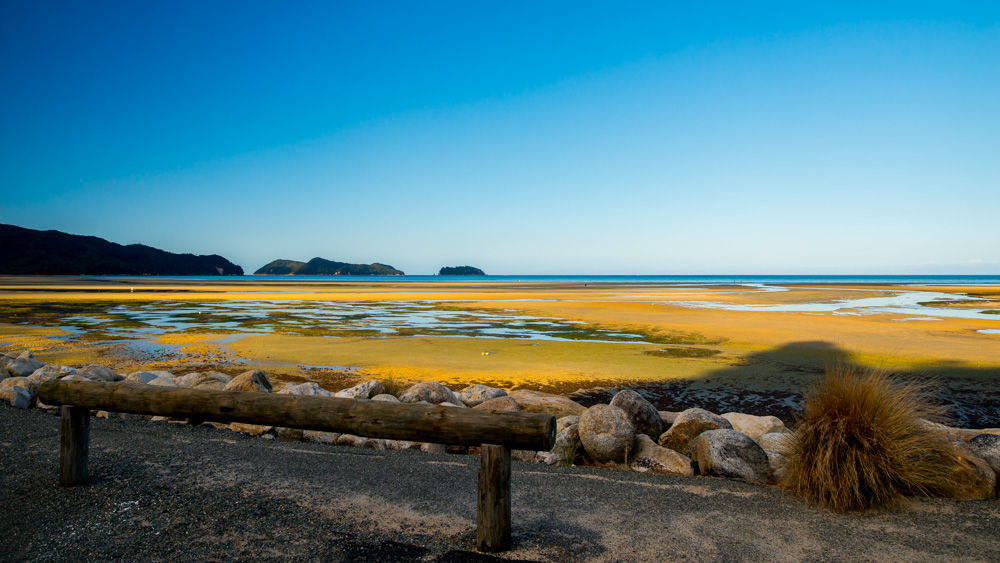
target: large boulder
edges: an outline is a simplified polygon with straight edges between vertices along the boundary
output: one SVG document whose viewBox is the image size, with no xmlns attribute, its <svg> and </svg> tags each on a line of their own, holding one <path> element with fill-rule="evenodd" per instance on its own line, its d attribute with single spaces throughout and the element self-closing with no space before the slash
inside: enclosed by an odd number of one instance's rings
<svg viewBox="0 0 1000 563">
<path fill-rule="evenodd" d="M 549 465 L 572 465 L 579 455 L 582 445 L 579 433 L 579 416 L 562 417 L 556 421 L 556 439 L 552 448 L 549 452 L 542 452 L 540 456 L 543 462 Z M 500 398 L 493 401 L 504 399 Z"/>
<path fill-rule="evenodd" d="M 787 477 L 787 468 L 792 442 L 793 434 L 786 432 L 775 432 L 765 434 L 758 439 L 757 442 L 765 452 L 774 473 L 775 480 L 782 481 Z"/>
<path fill-rule="evenodd" d="M 668 429 L 673 423 L 676 419 L 681 413 L 681 411 L 658 411 L 663 425 L 663 429 Z"/>
<path fill-rule="evenodd" d="M 976 436 L 980 435 L 980 431 L 960 428 L 950 427 L 946 425 L 921 419 L 921 423 L 927 428 L 940 433 L 949 441 L 959 441 L 967 443 Z"/>
<path fill-rule="evenodd" d="M 722 417 L 703 409 L 693 408 L 681 412 L 667 431 L 660 435 L 658 441 L 659 445 L 672 449 L 686 455 L 691 455 L 689 448 L 692 440 L 704 431 L 722 429 L 732 429 L 731 423 Z"/>
<path fill-rule="evenodd" d="M 372 401 L 383 402 L 396 403 L 400 403 L 399 399 L 391 394 L 386 394 L 384 393 L 376 395 L 371 398 Z"/>
<path fill-rule="evenodd" d="M 187 388 L 203 390 L 224 390 L 227 384 L 231 382 L 232 378 L 226 374 L 219 372 L 209 371 L 207 372 L 195 372 L 178 377 L 174 381 L 178 386 Z"/>
<path fill-rule="evenodd" d="M 156 379 L 168 379 L 172 380 L 176 377 L 171 373 L 167 371 L 158 370 L 156 371 L 140 371 L 129 374 L 125 377 L 124 381 L 129 382 L 149 383 Z"/>
<path fill-rule="evenodd" d="M 514 412 L 520 410 L 515 400 L 508 396 L 501 396 L 481 402 L 473 407 L 475 409 L 496 411 L 509 412 Z"/>
<path fill-rule="evenodd" d="M 32 396 L 36 395 L 41 383 L 28 377 L 11 377 L 0 381 L 0 389 L 17 386 L 22 388 L 29 392 Z"/>
<path fill-rule="evenodd" d="M 733 429 L 746 435 L 757 442 L 764 434 L 773 433 L 785 433 L 789 432 L 782 421 L 776 417 L 772 416 L 757 416 L 735 412 L 721 414 L 721 417 L 729 421 Z"/>
<path fill-rule="evenodd" d="M 370 380 L 337 392 L 334 396 L 339 398 L 362 399 L 366 400 L 378 395 L 385 393 L 385 389 L 382 383 L 376 380 Z"/>
<path fill-rule="evenodd" d="M 460 400 L 466 405 L 470 407 L 474 407 L 486 401 L 500 397 L 508 396 L 505 390 L 481 384 L 476 384 L 463 389 L 458 395 Z"/>
<path fill-rule="evenodd" d="M 764 484 L 773 481 L 773 473 L 767 454 L 756 442 L 740 432 L 730 429 L 718 429 L 701 432 L 692 442 L 689 448 L 696 463 L 700 474 L 743 479 L 751 482 Z"/>
<path fill-rule="evenodd" d="M 270 393 L 274 389 L 268 377 L 264 372 L 258 369 L 254 369 L 242 373 L 236 376 L 225 385 L 224 389 L 228 391 L 257 392 Z"/>
<path fill-rule="evenodd" d="M 94 381 L 94 380 L 83 376 L 78 373 L 76 373 L 63 377 L 59 380 L 66 382 Z"/>
<path fill-rule="evenodd" d="M 34 371 L 29 377 L 31 379 L 43 383 L 54 379 L 58 379 L 70 375 L 75 374 L 76 370 L 72 367 L 52 364 L 48 364 Z"/>
<path fill-rule="evenodd" d="M 974 455 L 984 460 L 992 469 L 998 475 L 1000 475 L 1000 436 L 991 434 L 982 434 L 971 439 L 968 444 L 971 451 Z"/>
<path fill-rule="evenodd" d="M 951 477 L 957 486 L 954 496 L 959 499 L 967 499 L 971 500 L 991 498 L 995 494 L 997 482 L 997 475 L 986 461 L 971 454 L 963 448 L 959 448 L 960 452 L 956 459 L 956 463 Z"/>
<path fill-rule="evenodd" d="M 285 394 L 305 396 L 311 396 L 330 397 L 333 395 L 330 392 L 324 389 L 314 382 L 307 382 L 297 385 L 289 383 L 276 394 Z"/>
<path fill-rule="evenodd" d="M 121 381 L 125 378 L 106 366 L 98 364 L 90 364 L 77 369 L 76 375 L 92 381 L 105 382 L 116 382 Z"/>
<path fill-rule="evenodd" d="M 7 402 L 12 406 L 17 408 L 26 409 L 31 408 L 32 402 L 32 398 L 28 391 L 21 387 L 16 385 L 0 389 L 0 401 Z"/>
<path fill-rule="evenodd" d="M 643 397 L 633 390 L 622 390 L 615 394 L 610 404 L 621 409 L 626 413 L 633 425 L 637 434 L 643 434 L 654 437 L 659 437 L 664 430 L 662 420 L 659 413 L 653 405 Z"/>
<path fill-rule="evenodd" d="M 599 461 L 616 462 L 624 462 L 628 453 L 632 448 L 635 437 L 635 430 L 627 415 L 622 409 L 609 405 L 600 404 L 587 409 L 580 416 L 578 431 L 582 445 L 589 455 Z"/>
<path fill-rule="evenodd" d="M 418 403 L 422 400 L 432 404 L 437 404 L 454 401 L 454 396 L 451 390 L 438 382 L 432 381 L 425 381 L 412 386 L 402 393 L 399 398 L 402 403 Z"/>
<path fill-rule="evenodd" d="M 658 474 L 693 476 L 692 460 L 688 457 L 673 450 L 658 445 L 652 438 L 644 434 L 639 434 L 636 439 L 635 452 L 630 463 L 631 469 L 640 472 L 650 472 Z"/>
<path fill-rule="evenodd" d="M 0 381 L 0 390 L 11 389 L 15 389 L 19 393 L 26 394 L 28 399 L 29 406 L 34 406 L 37 402 L 37 393 L 41 383 L 26 377 L 11 377 Z M 12 395 L 8 395 L 7 400 L 14 406 L 19 406 L 18 399 Z M 28 407 L 18 407 L 22 409 Z"/>
<path fill-rule="evenodd" d="M 16 357 L 7 361 L 5 367 L 7 372 L 13 377 L 27 377 L 31 375 L 37 370 L 45 365 L 45 364 L 33 358 L 31 351 L 25 351 Z"/>
<path fill-rule="evenodd" d="M 521 411 L 538 413 L 551 414 L 557 418 L 582 415 L 587 409 L 578 403 L 562 396 L 537 391 L 518 389 L 507 394 L 514 399 Z"/>
<path fill-rule="evenodd" d="M 175 381 L 175 378 L 171 377 L 167 377 L 159 376 L 147 382 L 148 385 L 157 386 L 161 386 L 171 388 L 175 388 L 179 387 Z"/>
</svg>

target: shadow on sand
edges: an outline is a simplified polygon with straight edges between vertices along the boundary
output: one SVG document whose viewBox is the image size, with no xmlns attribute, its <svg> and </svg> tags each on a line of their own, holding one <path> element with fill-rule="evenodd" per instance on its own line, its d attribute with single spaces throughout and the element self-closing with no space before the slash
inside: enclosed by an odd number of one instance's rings
<svg viewBox="0 0 1000 563">
<path fill-rule="evenodd" d="M 853 366 L 855 362 L 850 352 L 826 341 L 801 341 L 749 355 L 732 365 L 708 372 L 701 378 L 581 390 L 570 397 L 586 406 L 608 402 L 618 390 L 625 388 L 636 390 L 660 410 L 677 411 L 698 407 L 717 413 L 734 412 L 776 416 L 788 424 L 793 423 L 803 395 L 830 365 Z M 971 428 L 1000 428 L 1000 369 L 971 367 L 955 362 L 942 362 L 934 367 L 917 372 L 893 371 L 895 379 L 926 385 L 934 400 L 946 406 L 950 425 Z"/>
</svg>

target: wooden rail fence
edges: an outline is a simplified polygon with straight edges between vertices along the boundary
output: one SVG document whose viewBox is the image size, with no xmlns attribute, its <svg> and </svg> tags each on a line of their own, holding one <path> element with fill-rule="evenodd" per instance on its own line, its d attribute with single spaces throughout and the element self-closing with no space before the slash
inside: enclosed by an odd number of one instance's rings
<svg viewBox="0 0 1000 563">
<path fill-rule="evenodd" d="M 89 426 L 91 410 L 153 415 L 226 423 L 233 422 L 343 433 L 367 437 L 481 447 L 481 460 L 478 482 L 477 522 L 477 550 L 491 552 L 509 550 L 511 541 L 510 449 L 547 451 L 554 445 L 556 421 L 552 415 L 520 412 L 502 412 L 473 409 L 263 393 L 168 388 L 135 383 L 115 383 L 50 381 L 39 387 L 39 399 L 47 404 L 61 406 L 60 483 L 67 487 L 88 481 Z"/>
</svg>

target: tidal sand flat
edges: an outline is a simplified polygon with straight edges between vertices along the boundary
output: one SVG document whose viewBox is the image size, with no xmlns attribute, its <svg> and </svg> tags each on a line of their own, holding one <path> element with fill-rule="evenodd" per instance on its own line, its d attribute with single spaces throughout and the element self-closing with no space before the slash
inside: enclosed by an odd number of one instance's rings
<svg viewBox="0 0 1000 563">
<path fill-rule="evenodd" d="M 259 366 L 279 381 L 298 382 L 311 380 L 332 388 L 374 378 L 396 380 L 402 385 L 432 378 L 455 388 L 475 383 L 567 393 L 586 405 L 603 400 L 625 385 L 640 391 L 660 409 L 675 411 L 694 406 L 792 417 L 798 398 L 827 364 L 846 363 L 884 367 L 938 386 L 938 398 L 949 406 L 957 425 L 994 427 L 1000 356 L 1000 318 L 995 313 L 1000 291 L 996 286 L 655 284 L 602 283 L 414 282 L 165 280 L 153 278 L 29 278 L 0 278 L 0 346 L 4 352 L 28 349 L 45 362 L 67 364 L 104 363 L 120 371 L 207 369 L 234 373 Z"/>
</svg>

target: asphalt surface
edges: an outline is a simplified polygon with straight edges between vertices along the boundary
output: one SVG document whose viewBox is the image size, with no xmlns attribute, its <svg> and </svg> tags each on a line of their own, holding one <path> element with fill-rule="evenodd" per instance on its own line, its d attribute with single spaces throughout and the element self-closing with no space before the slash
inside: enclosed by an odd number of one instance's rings
<svg viewBox="0 0 1000 563">
<path fill-rule="evenodd" d="M 59 417 L 36 410 L 22 411 L 0 404 L 0 560 L 5 561 L 285 561 L 493 561 L 494 557 L 474 553 L 478 457 L 405 451 L 381 452 L 328 445 L 270 441 L 216 428 L 160 422 L 92 419 L 90 465 L 93 480 L 82 486 L 63 488 L 57 485 Z M 864 561 L 1000 561 L 1000 503 L 992 501 L 914 500 L 899 510 L 867 514 L 837 514 L 812 507 L 779 490 L 723 479 L 669 477 L 598 468 L 556 468 L 515 461 L 512 472 L 514 549 L 499 556 L 505 560 L 556 561 Z"/>
</svg>

